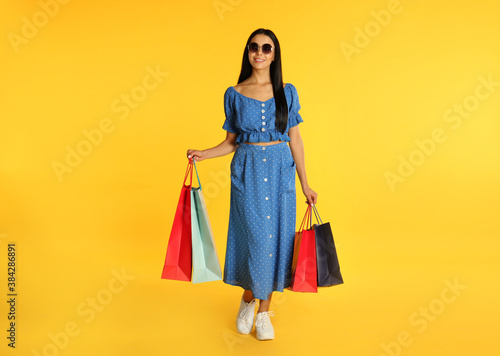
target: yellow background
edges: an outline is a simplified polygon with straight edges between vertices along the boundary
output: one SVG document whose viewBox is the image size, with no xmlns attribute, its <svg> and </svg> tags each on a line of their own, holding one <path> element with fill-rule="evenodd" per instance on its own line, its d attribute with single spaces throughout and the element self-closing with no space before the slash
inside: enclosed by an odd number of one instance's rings
<svg viewBox="0 0 500 356">
<path fill-rule="evenodd" d="M 0 253 L 2 300 L 7 300 L 7 243 L 17 245 L 17 349 L 7 347 L 8 303 L 0 303 L 1 355 L 208 355 L 303 354 L 326 352 L 338 355 L 498 355 L 497 343 L 500 290 L 498 286 L 500 145 L 499 141 L 500 85 L 481 86 L 482 80 L 500 82 L 499 7 L 496 1 L 263 1 L 259 0 L 153 1 L 72 1 L 43 9 L 42 2 L 5 0 L 1 4 L 0 81 Z M 246 37 L 258 27 L 273 29 L 281 43 L 284 81 L 296 85 L 300 99 L 307 172 L 311 186 L 319 193 L 318 208 L 323 218 L 332 224 L 345 284 L 310 294 L 287 291 L 273 295 L 275 341 L 267 342 L 236 334 L 234 322 L 242 290 L 221 281 L 197 284 L 160 279 L 167 243 L 185 169 L 187 148 L 211 148 L 224 138 L 223 92 L 237 81 Z M 229 156 L 198 164 L 220 260 L 223 266 L 229 210 Z M 85 147 L 83 130 L 93 131 L 103 125 L 108 128 L 100 144 L 90 146 L 91 152 L 58 178 L 53 162 L 66 165 L 67 150 Z M 418 152 L 417 140 L 428 143 L 437 128 L 442 137 L 428 156 Z M 386 175 L 400 175 L 401 158 L 418 163 L 391 186 Z M 461 123 L 444 119 L 457 107 L 463 107 Z M 124 112 L 123 94 L 142 99 Z M 306 206 L 297 181 L 298 221 Z M 148 69 L 163 72 L 156 83 L 148 75 Z M 130 279 L 120 283 L 115 274 L 125 273 Z M 30 31 L 26 21 L 40 25 Z M 449 283 L 461 286 L 452 291 Z"/>
</svg>

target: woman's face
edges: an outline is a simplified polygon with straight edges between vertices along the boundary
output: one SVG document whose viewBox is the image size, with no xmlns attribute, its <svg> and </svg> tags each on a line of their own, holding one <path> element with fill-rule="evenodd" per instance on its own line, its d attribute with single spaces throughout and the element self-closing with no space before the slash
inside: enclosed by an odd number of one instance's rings
<svg viewBox="0 0 500 356">
<path fill-rule="evenodd" d="M 258 69 L 264 69 L 270 66 L 274 59 L 275 53 L 275 47 L 274 43 L 269 36 L 262 34 L 258 34 L 251 39 L 250 43 L 254 42 L 258 44 L 259 48 L 257 52 L 251 53 L 249 50 L 248 57 L 250 62 L 253 68 Z M 265 44 L 270 44 L 273 49 L 270 54 L 264 54 L 262 51 L 262 46 Z"/>
</svg>

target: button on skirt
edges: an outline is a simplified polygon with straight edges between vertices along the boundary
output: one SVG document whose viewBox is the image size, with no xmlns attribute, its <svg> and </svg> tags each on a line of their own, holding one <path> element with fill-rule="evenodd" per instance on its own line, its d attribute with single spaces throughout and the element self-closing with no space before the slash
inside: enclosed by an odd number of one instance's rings
<svg viewBox="0 0 500 356">
<path fill-rule="evenodd" d="M 296 216 L 295 163 L 288 144 L 284 142 L 268 146 L 252 145 L 243 143 L 238 146 L 231 162 L 231 183 L 230 212 L 223 281 L 228 284 L 239 286 L 253 292 L 254 298 L 266 300 L 272 291 L 281 291 L 290 286 Z"/>
</svg>

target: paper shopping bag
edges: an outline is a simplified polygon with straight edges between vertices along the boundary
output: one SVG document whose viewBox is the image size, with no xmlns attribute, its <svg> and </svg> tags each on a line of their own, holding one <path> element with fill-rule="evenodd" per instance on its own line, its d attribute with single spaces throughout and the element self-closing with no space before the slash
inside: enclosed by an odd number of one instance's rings
<svg viewBox="0 0 500 356">
<path fill-rule="evenodd" d="M 323 223 L 315 206 L 313 206 L 315 216 L 319 223 L 314 225 L 316 248 L 318 285 L 320 287 L 337 285 L 343 283 L 343 279 L 341 273 L 336 249 L 331 228 L 330 223 Z"/>
<path fill-rule="evenodd" d="M 194 166 L 198 180 L 199 188 L 191 187 L 191 214 L 192 236 L 192 246 L 193 264 L 192 279 L 193 283 L 197 283 L 221 280 L 222 275 L 218 257 L 216 250 L 214 238 L 204 198 L 195 162 Z"/>
<path fill-rule="evenodd" d="M 300 244 L 302 237 L 303 231 L 307 226 L 307 222 L 310 221 L 311 217 L 310 215 L 311 211 L 310 209 L 307 209 L 304 217 L 299 228 L 295 233 L 294 244 L 294 249 L 292 263 L 292 276 L 294 275 L 297 263 L 298 256 L 300 248 Z"/>
<path fill-rule="evenodd" d="M 317 279 L 316 254 L 315 231 L 311 228 L 309 223 L 309 229 L 305 228 L 301 225 L 298 236 L 301 239 L 295 244 L 298 245 L 298 250 L 293 252 L 297 254 L 296 261 L 296 265 L 292 275 L 291 286 L 291 291 L 304 292 L 317 292 Z M 310 220 L 311 212 L 311 207 L 309 204 L 308 207 L 304 220 Z"/>
<path fill-rule="evenodd" d="M 191 220 L 191 196 L 190 192 L 192 184 L 192 176 L 193 164 L 191 159 L 187 167 L 183 185 L 180 195 L 167 247 L 167 251 L 161 278 L 174 280 L 191 281 L 192 261 L 192 242 L 191 238 L 192 233 Z M 189 184 L 186 184 L 186 180 L 189 176 Z"/>
</svg>

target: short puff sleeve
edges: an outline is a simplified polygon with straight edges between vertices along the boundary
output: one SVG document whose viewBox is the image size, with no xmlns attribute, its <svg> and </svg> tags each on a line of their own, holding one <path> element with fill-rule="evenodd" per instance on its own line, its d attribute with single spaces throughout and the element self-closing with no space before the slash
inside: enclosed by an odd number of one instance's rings
<svg viewBox="0 0 500 356">
<path fill-rule="evenodd" d="M 224 108 L 225 116 L 226 118 L 222 128 L 227 131 L 233 133 L 238 133 L 237 129 L 235 125 L 235 120 L 233 106 L 233 96 L 231 93 L 230 88 L 229 88 L 225 91 L 224 96 Z"/>
<path fill-rule="evenodd" d="M 298 95 L 297 90 L 294 85 L 293 85 L 289 83 L 288 85 L 289 85 L 291 92 L 291 96 L 292 98 L 290 107 L 288 115 L 288 127 L 293 127 L 299 124 L 299 123 L 303 122 L 303 120 L 301 116 L 298 111 L 299 111 L 301 107 L 300 104 Z"/>
</svg>

